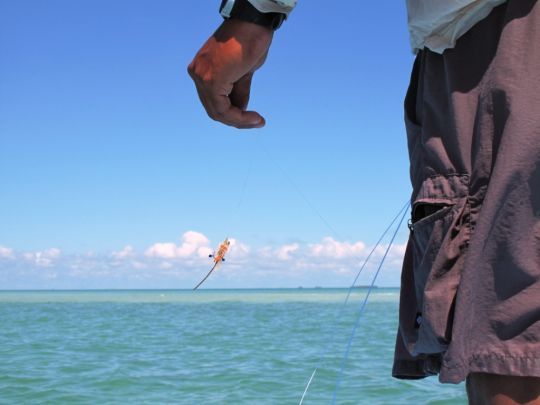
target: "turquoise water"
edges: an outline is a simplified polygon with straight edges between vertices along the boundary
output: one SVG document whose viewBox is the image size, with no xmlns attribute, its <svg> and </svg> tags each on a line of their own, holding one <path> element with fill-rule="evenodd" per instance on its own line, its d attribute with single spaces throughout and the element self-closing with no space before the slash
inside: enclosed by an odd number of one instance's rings
<svg viewBox="0 0 540 405">
<path fill-rule="evenodd" d="M 336 319 L 347 290 L 331 289 L 292 289 L 288 290 L 242 290 L 78 291 L 0 292 L 0 403 L 168 403 L 191 404 L 298 404 L 305 385 L 324 348 L 329 347 L 304 403 L 309 404 L 330 404 L 340 362 L 359 307 L 366 290 L 356 289 L 340 319 Z M 390 378 L 398 302 L 398 289 L 376 289 L 372 294 L 354 341 L 337 397 L 338 404 L 466 404 L 463 385 L 441 385 L 433 378 L 417 381 L 402 381 Z"/>
</svg>

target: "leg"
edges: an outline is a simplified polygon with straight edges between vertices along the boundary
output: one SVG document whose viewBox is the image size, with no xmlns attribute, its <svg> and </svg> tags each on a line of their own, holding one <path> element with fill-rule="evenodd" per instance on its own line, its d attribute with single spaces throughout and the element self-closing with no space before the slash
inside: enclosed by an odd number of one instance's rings
<svg viewBox="0 0 540 405">
<path fill-rule="evenodd" d="M 483 373 L 472 373 L 467 377 L 466 384 L 467 392 L 470 405 L 514 405 L 518 404 L 535 405 L 540 405 L 540 377 L 529 377 L 507 376 Z"/>
</svg>

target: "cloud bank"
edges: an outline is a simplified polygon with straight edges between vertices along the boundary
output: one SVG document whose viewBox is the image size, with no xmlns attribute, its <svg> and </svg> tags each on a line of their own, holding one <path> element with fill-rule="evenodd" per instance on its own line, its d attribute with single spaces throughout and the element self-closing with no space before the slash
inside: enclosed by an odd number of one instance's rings
<svg viewBox="0 0 540 405">
<path fill-rule="evenodd" d="M 0 246 L 0 283 L 3 289 L 95 288 L 190 288 L 204 276 L 213 263 L 209 256 L 221 241 L 212 241 L 201 232 L 187 231 L 181 235 L 178 242 L 156 242 L 143 249 L 135 249 L 131 244 L 107 253 L 66 253 L 55 247 L 33 252 L 21 252 L 7 246 Z M 296 242 L 272 246 L 254 247 L 233 238 L 225 262 L 207 281 L 206 288 L 293 287 L 335 286 L 347 287 L 351 285 L 363 262 L 373 248 L 360 241 L 339 241 L 329 236 L 315 243 Z M 382 286 L 398 286 L 400 269 L 405 249 L 405 244 L 396 244 L 391 247 L 376 284 Z M 370 284 L 388 246 L 380 245 L 375 250 L 370 261 L 355 284 Z"/>
</svg>

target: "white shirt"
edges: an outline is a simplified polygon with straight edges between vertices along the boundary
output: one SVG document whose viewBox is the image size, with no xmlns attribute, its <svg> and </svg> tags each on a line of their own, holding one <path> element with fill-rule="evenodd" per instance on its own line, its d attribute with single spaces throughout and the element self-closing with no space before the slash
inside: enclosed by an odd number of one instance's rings
<svg viewBox="0 0 540 405">
<path fill-rule="evenodd" d="M 493 8 L 505 2 L 507 0 L 407 0 L 408 24 L 410 35 L 411 46 L 414 52 L 426 47 L 435 52 L 441 53 L 446 49 L 454 47 L 458 38 L 464 34 L 478 22 L 488 16 Z"/>
<path fill-rule="evenodd" d="M 283 13 L 288 15 L 296 5 L 297 0 L 248 0 L 251 4 L 261 12 L 274 12 Z"/>
<path fill-rule="evenodd" d="M 490 13 L 493 8 L 505 2 L 507 0 L 407 0 L 408 23 L 411 45 L 413 53 L 426 47 L 435 52 L 441 53 L 446 49 L 454 47 L 457 39 Z M 289 14 L 296 4 L 296 0 L 247 0 L 261 12 L 277 12 Z"/>
</svg>

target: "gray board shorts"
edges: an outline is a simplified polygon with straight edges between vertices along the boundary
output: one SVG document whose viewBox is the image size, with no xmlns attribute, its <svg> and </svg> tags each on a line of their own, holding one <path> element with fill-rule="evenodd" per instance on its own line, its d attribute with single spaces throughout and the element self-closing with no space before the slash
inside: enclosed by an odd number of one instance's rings
<svg viewBox="0 0 540 405">
<path fill-rule="evenodd" d="M 413 191 L 411 230 L 403 265 L 398 329 L 393 375 L 398 378 L 419 378 L 438 374 L 441 382 L 458 383 L 474 372 L 521 376 L 540 376 L 540 7 L 535 0 L 511 0 L 497 7 L 457 41 L 456 48 L 446 50 L 442 55 L 426 50 L 418 52 L 405 102 L 405 114 Z"/>
</svg>

